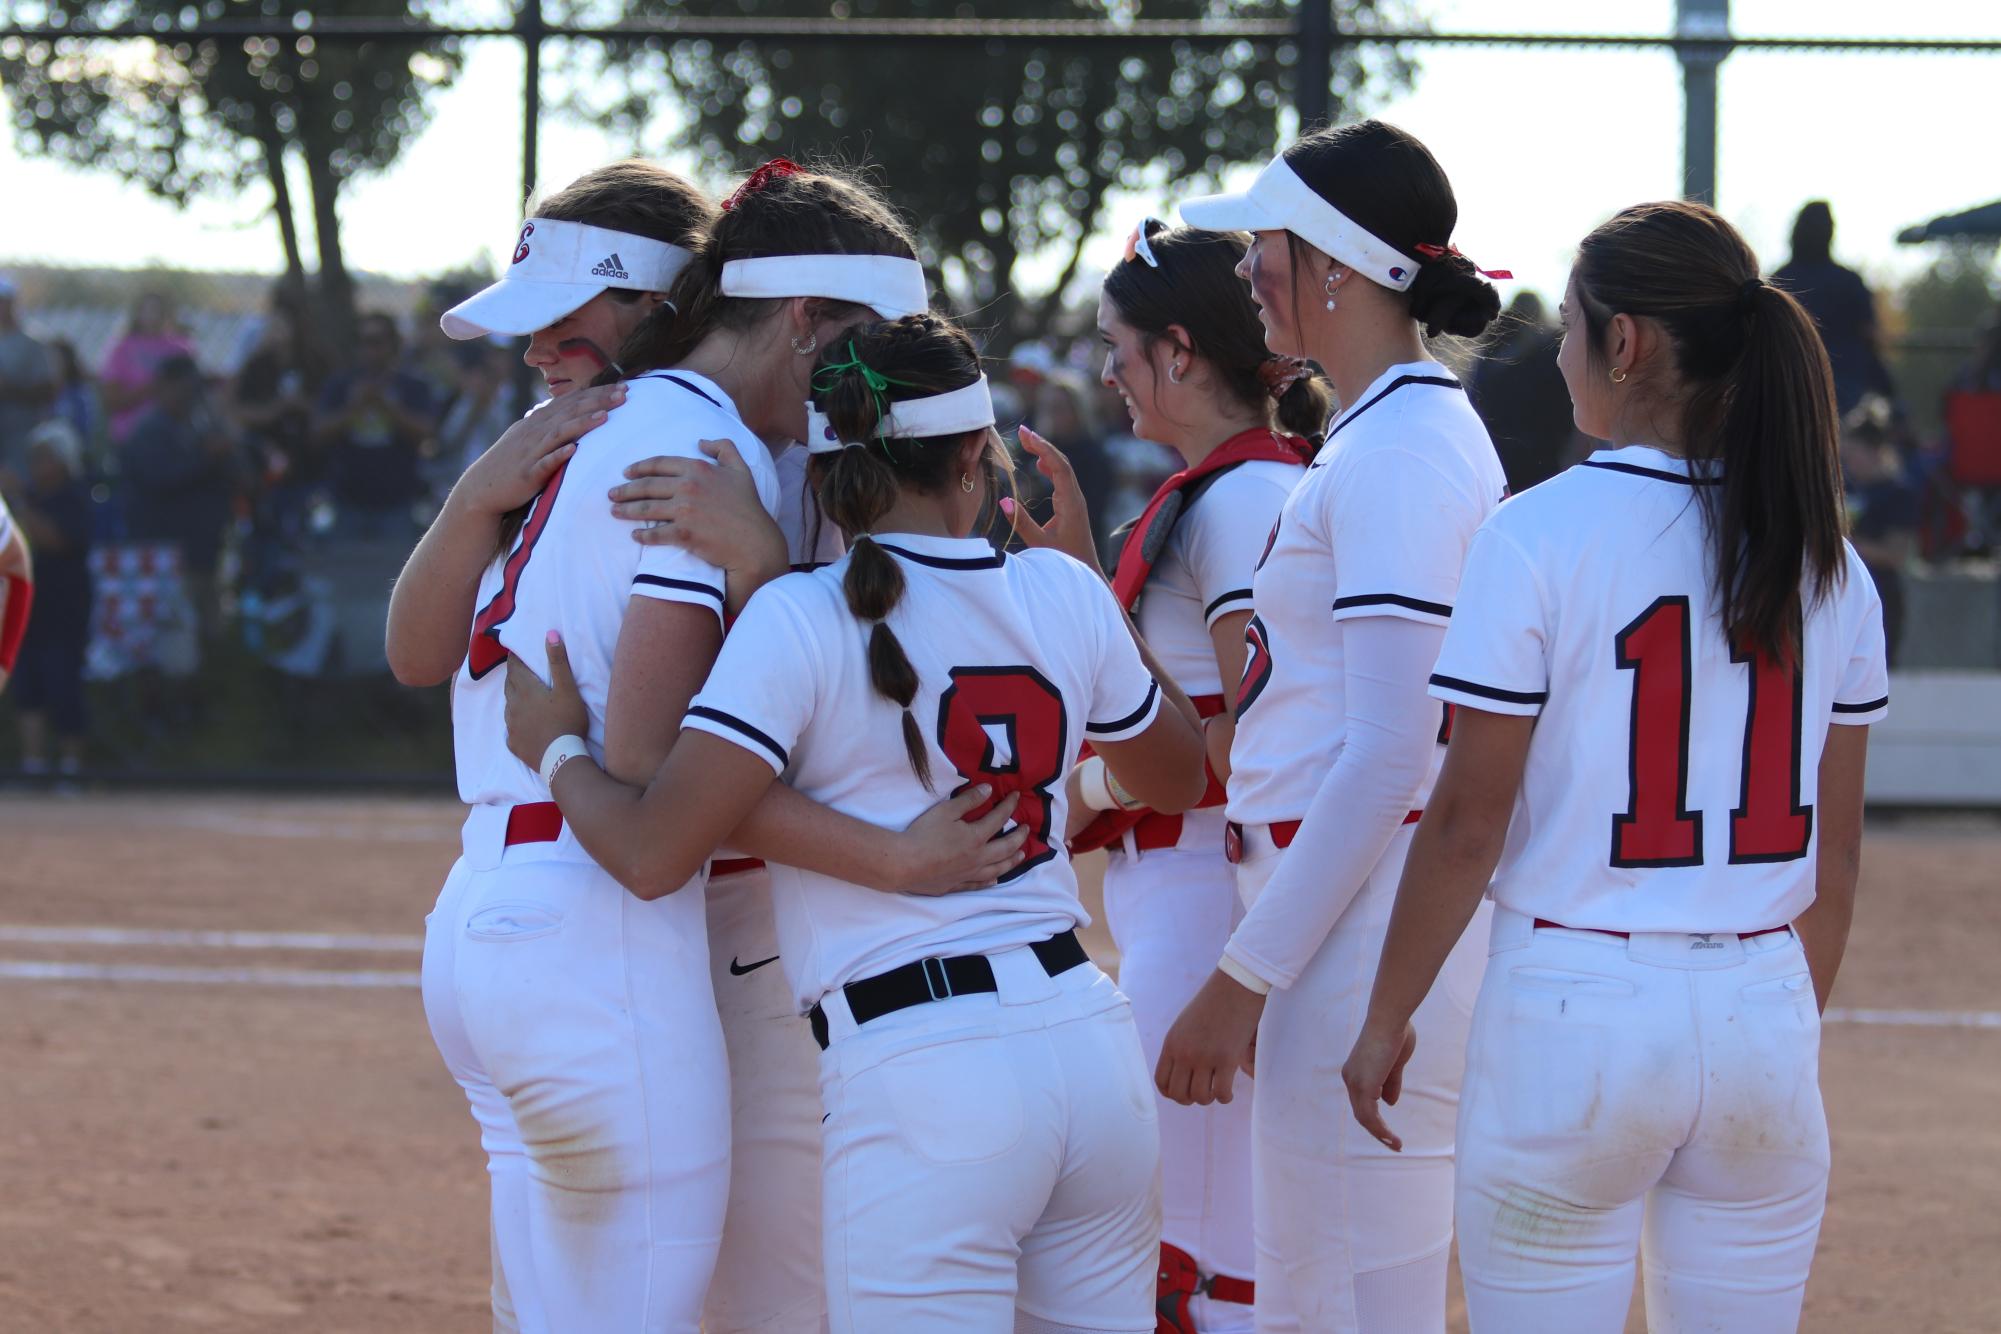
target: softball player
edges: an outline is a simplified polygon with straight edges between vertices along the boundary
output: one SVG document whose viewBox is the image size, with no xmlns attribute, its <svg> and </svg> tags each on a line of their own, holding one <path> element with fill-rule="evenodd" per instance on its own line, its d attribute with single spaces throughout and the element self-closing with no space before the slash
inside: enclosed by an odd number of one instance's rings
<svg viewBox="0 0 2001 1334">
<path fill-rule="evenodd" d="M 884 896 L 812 871 L 773 866 L 782 965 L 820 1043 L 825 1126 L 824 1225 L 831 1324 L 836 1331 L 1150 1331 L 1159 1222 L 1156 1115 L 1127 1001 L 1087 960 L 1073 930 L 1086 921 L 1062 840 L 1067 762 L 1087 736 L 1138 797 L 1172 811 L 1200 798 L 1201 740 L 1185 697 L 1168 708 L 1101 580 L 1060 553 L 998 554 L 972 531 L 995 486 L 993 408 L 969 337 L 929 316 L 869 328 L 830 347 L 814 380 L 812 431 L 821 503 L 854 542 L 841 562 L 765 585 L 743 611 L 668 760 L 643 794 L 606 777 L 562 734 L 583 716 L 553 649 L 554 693 L 521 666 L 510 681 L 510 740 L 518 755 L 547 753 L 560 764 L 552 790 L 576 832 L 641 895 L 667 890 L 753 807 L 776 776 L 838 809 L 893 827 L 930 803 L 933 785 L 989 783 L 1029 833 L 1021 862 L 991 890 L 942 897 Z"/>
<path fill-rule="evenodd" d="M 32 564 L 25 538 L 4 502 L 0 498 L 0 691 L 4 688 L 14 669 L 29 620 L 33 597 Z"/>
<path fill-rule="evenodd" d="M 729 1172 L 728 1086 L 699 892 L 635 901 L 587 857 L 546 798 L 546 785 L 505 753 L 499 666 L 509 654 L 558 629 L 570 640 L 591 709 L 590 743 L 617 772 L 650 771 L 720 639 L 724 573 L 671 548 L 639 546 L 607 511 L 603 497 L 629 464 L 664 449 L 693 456 L 701 438 L 734 441 L 768 510 L 778 505 L 779 482 L 760 437 L 803 434 L 803 410 L 783 406 L 803 395 L 811 348 L 859 310 L 904 311 L 924 304 L 923 276 L 901 231 L 872 197 L 826 177 L 766 170 L 754 176 L 674 290 L 682 314 L 636 347 L 635 362 L 674 367 L 629 381 L 626 402 L 548 479 L 507 555 L 483 574 L 466 665 L 454 685 L 454 717 L 462 794 L 472 805 L 462 858 L 431 920 L 426 963 L 428 1007 L 449 1062 L 468 1089 L 498 1167 L 514 1142 L 525 1152 L 525 1227 L 497 1235 L 506 1302 L 523 1328 L 694 1330 L 720 1238 Z M 880 830 L 825 814 L 803 825 L 800 855 L 854 868 L 881 854 Z M 844 828 L 869 831 L 868 841 L 837 846 Z"/>
<path fill-rule="evenodd" d="M 1229 707 L 1222 682 L 1242 679 L 1251 596 L 1250 575 L 1285 498 L 1302 474 L 1329 407 L 1325 383 L 1299 363 L 1269 354 L 1250 297 L 1234 272 L 1248 245 L 1242 234 L 1175 228 L 1149 218 L 1135 230 L 1125 258 L 1105 279 L 1097 323 L 1107 351 L 1103 379 L 1127 401 L 1137 435 L 1177 449 L 1185 468 L 1165 481 L 1126 538 L 1112 586 L 1166 670 L 1212 724 L 1209 750 L 1227 755 Z M 1150 1064 L 1157 1059 L 1168 1027 L 1207 977 L 1240 915 L 1233 870 L 1224 857 L 1223 788 L 1214 772 L 1199 809 L 1175 816 L 1121 804 L 1104 778 L 1102 761 L 1086 761 L 1069 779 L 1073 827 L 1072 852 L 1107 846 L 1104 911 L 1120 952 L 1119 986 L 1130 999 Z M 1163 1240 L 1157 1300 L 1162 1333 L 1250 1330 L 1253 1268 L 1250 1102 L 1185 1107 L 1162 1099 Z M 1057 487 L 1058 515 L 1047 530 L 1021 515 L 1018 528 L 1033 545 L 1051 541 L 1090 564 L 1097 560 L 1074 475 L 1054 448 L 1025 431 L 1023 439 Z"/>
<path fill-rule="evenodd" d="M 1561 362 L 1580 430 L 1616 444 L 1498 510 L 1475 540 L 1431 692 L 1461 710 L 1444 773 L 1406 868 L 1366 1024 L 1345 1069 L 1357 1118 L 1391 1145 L 1397 1138 L 1376 1103 L 1395 1102 L 1415 1011 L 1419 1059 L 1429 1035 L 1418 1003 L 1492 877 L 1492 956 L 1474 1020 L 1459 1128 L 1458 1227 L 1469 1314 L 1480 1334 L 1623 1329 L 1643 1233 L 1648 1327 L 1764 1334 L 1795 1328 L 1824 1205 L 1830 1151 L 1817 1076 L 1819 1017 L 1845 948 L 1858 868 L 1867 726 L 1886 714 L 1888 683 L 1879 600 L 1861 559 L 1845 544 L 1831 373 L 1811 319 L 1789 294 L 1763 283 L 1752 252 L 1726 221 L 1700 204 L 1672 202 L 1629 208 L 1583 240 L 1568 288 Z"/>
<path fill-rule="evenodd" d="M 1463 949 L 1425 1004 L 1434 1031 L 1411 1075 L 1411 1151 L 1398 1158 L 1350 1125 L 1338 1072 L 1329 1059 L 1358 1031 L 1398 872 L 1441 754 L 1442 710 L 1425 693 L 1472 533 L 1501 500 L 1506 484 L 1492 445 L 1457 380 L 1425 354 L 1421 330 L 1477 334 L 1499 309 L 1497 293 L 1448 245 L 1457 210 L 1444 172 L 1413 137 L 1371 120 L 1308 136 L 1268 166 L 1246 194 L 1191 201 L 1182 212 L 1191 223 L 1257 232 L 1244 266 L 1273 351 L 1307 356 L 1326 368 L 1344 405 L 1314 462 L 1287 500 L 1254 575 L 1248 658 L 1238 697 L 1225 830 L 1246 910 L 1218 966 L 1170 1032 L 1156 1073 L 1162 1092 L 1179 1101 L 1227 1100 L 1255 1045 L 1254 1154 L 1258 1330 L 1440 1331 L 1451 1228 L 1452 1127 L 1461 1045 L 1481 965 L 1476 947 Z"/>
</svg>

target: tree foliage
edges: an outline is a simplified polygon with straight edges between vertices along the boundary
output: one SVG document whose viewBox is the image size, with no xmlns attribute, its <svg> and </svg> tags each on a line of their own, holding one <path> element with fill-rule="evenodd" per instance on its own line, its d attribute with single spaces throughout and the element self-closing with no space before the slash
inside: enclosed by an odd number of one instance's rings
<svg viewBox="0 0 2001 1334">
<path fill-rule="evenodd" d="M 1212 181 L 1225 167 L 1269 155 L 1293 96 L 1296 55 L 1291 44 L 1047 42 L 860 45 L 853 41 L 770 44 L 644 40 L 580 51 L 574 106 L 642 143 L 663 95 L 676 96 L 687 112 L 676 136 L 682 145 L 742 168 L 775 153 L 833 156 L 877 165 L 894 198 L 917 223 L 950 288 L 969 306 L 1005 296 L 1019 257 L 1040 252 L 1066 260 L 1052 300 L 1073 272 L 1084 241 L 1103 225 L 1108 191 Z M 1005 18 L 1199 19 L 1291 17 L 1297 4 L 1257 0 L 1009 0 Z M 944 0 L 740 0 L 731 11 L 761 17 L 959 18 L 998 10 Z M 1399 54 L 1338 48 L 1332 90 L 1336 114 L 1408 82 L 1413 67 Z M 693 11 L 664 0 L 577 0 L 565 17 L 578 23 Z M 1336 0 L 1337 19 L 1361 29 L 1406 19 L 1404 0 Z"/>
<path fill-rule="evenodd" d="M 428 121 L 428 95 L 453 80 L 461 63 L 457 44 L 447 39 L 346 41 L 303 33 L 292 37 L 98 40 L 74 38 L 0 40 L 0 75 L 21 149 L 118 175 L 178 204 L 198 195 L 231 195 L 267 183 L 294 278 L 304 271 L 284 164 L 295 146 L 308 180 L 322 290 L 335 331 L 351 317 L 351 289 L 339 246 L 337 201 L 340 187 L 354 176 L 387 166 Z M 196 5 L 166 0 L 25 0 L 10 7 L 9 17 L 23 27 L 173 27 L 201 21 L 272 19 L 307 27 L 317 7 L 278 0 L 212 0 Z M 409 0 L 343 0 L 331 13 L 346 18 L 416 17 Z M 444 18 L 432 5 L 422 17 Z"/>
</svg>

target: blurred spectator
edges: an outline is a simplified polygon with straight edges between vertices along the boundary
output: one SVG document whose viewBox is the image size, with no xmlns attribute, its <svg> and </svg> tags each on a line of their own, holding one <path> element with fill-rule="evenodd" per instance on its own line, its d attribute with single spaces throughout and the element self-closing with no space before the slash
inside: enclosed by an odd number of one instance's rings
<svg viewBox="0 0 2001 1334">
<path fill-rule="evenodd" d="M 2001 392 L 2001 306 L 1996 311 L 1982 330 L 1971 357 L 1955 374 L 1949 386 L 1953 390 L 1989 393 Z"/>
<path fill-rule="evenodd" d="M 101 388 L 110 417 L 109 434 L 113 446 L 122 445 L 152 405 L 151 395 L 160 369 L 170 359 L 181 356 L 192 360 L 196 351 L 191 342 L 173 321 L 164 296 L 148 292 L 136 300 L 125 332 L 111 348 L 100 371 Z"/>
<path fill-rule="evenodd" d="M 236 445 L 222 418 L 210 407 L 199 370 L 190 356 L 174 356 L 161 364 L 150 393 L 151 405 L 119 448 L 128 535 L 133 542 L 167 544 L 179 549 L 182 572 L 205 639 L 212 638 L 220 617 L 215 574 L 231 514 L 237 475 Z"/>
<path fill-rule="evenodd" d="M 288 306 L 275 302 L 262 322 L 262 332 L 229 385 L 227 399 L 232 420 L 263 484 L 260 493 L 264 524 L 292 534 L 302 531 L 314 469 L 310 440 L 312 416 L 311 388 L 297 321 Z"/>
<path fill-rule="evenodd" d="M 452 358 L 457 375 L 439 429 L 432 471 L 434 496 L 440 500 L 465 470 L 516 421 L 508 382 L 512 359 L 508 356 L 511 340 L 478 340 L 453 344 Z"/>
<path fill-rule="evenodd" d="M 1868 394 L 1874 393 L 1894 402 L 1895 389 L 1880 351 L 1873 297 L 1860 275 L 1831 258 L 1834 224 L 1830 206 L 1824 201 L 1812 201 L 1801 208 L 1792 230 L 1790 261 L 1772 274 L 1776 282 L 1796 295 L 1818 325 L 1832 366 L 1838 412 L 1846 415 Z"/>
<path fill-rule="evenodd" d="M 1882 603 L 1887 656 L 1895 665 L 1906 610 L 1901 573 L 1912 554 L 1919 518 L 1919 494 L 1905 476 L 1893 440 L 1889 406 L 1883 399 L 1871 397 L 1843 419 L 1842 462 L 1851 541 L 1875 581 Z"/>
<path fill-rule="evenodd" d="M 1571 401 L 1556 361 L 1561 331 L 1548 322 L 1543 301 L 1535 292 L 1523 291 L 1513 298 L 1496 339 L 1483 349 L 1466 382 L 1472 402 L 1490 432 L 1512 492 L 1519 493 L 1563 470 L 1570 463 L 1571 445 L 1576 434 Z"/>
<path fill-rule="evenodd" d="M 100 475 L 106 470 L 103 449 L 106 440 L 104 412 L 98 389 L 92 381 L 73 343 L 64 337 L 47 343 L 55 376 L 54 385 L 53 416 L 69 424 L 82 445 L 85 477 Z"/>
<path fill-rule="evenodd" d="M 53 370 L 46 348 L 21 328 L 16 308 L 17 290 L 12 278 L 0 273 L 0 466 L 21 474 L 26 468 L 29 434 L 47 416 L 53 392 Z"/>
<path fill-rule="evenodd" d="M 32 774 L 49 773 L 49 736 L 52 729 L 60 751 L 59 772 L 68 775 L 80 771 L 86 734 L 83 672 L 91 621 L 92 589 L 88 566 L 92 522 L 81 440 L 68 422 L 57 418 L 40 424 L 30 435 L 27 474 L 0 477 L 9 507 L 25 532 L 34 554 L 36 585 L 33 613 L 12 681 L 12 695 L 19 711 L 22 770 Z"/>
<path fill-rule="evenodd" d="M 1121 392 L 1101 380 L 1094 386 L 1097 420 L 1108 424 L 1101 447 L 1109 478 L 1103 509 L 1102 524 L 1107 534 L 1116 534 L 1140 515 L 1162 481 L 1179 469 L 1181 460 L 1170 448 L 1134 435 L 1131 415 Z"/>
<path fill-rule="evenodd" d="M 323 453 L 341 527 L 350 537 L 404 536 L 417 522 L 414 508 L 425 492 L 419 452 L 436 425 L 430 387 L 399 364 L 403 344 L 394 320 L 384 313 L 363 314 L 357 322 L 358 353 L 354 370 L 330 376 L 320 396 L 313 434 Z"/>
</svg>

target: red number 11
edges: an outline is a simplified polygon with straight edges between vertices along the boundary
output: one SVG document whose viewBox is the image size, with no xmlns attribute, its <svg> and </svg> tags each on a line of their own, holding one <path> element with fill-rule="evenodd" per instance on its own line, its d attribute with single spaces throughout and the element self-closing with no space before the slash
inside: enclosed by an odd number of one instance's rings
<svg viewBox="0 0 2001 1334">
<path fill-rule="evenodd" d="M 1692 689 L 1692 630 L 1687 596 L 1661 597 L 1616 637 L 1617 667 L 1634 672 L 1627 811 L 1613 816 L 1611 864 L 1620 867 L 1695 866 L 1703 863 L 1703 812 L 1687 810 Z M 1813 809 L 1799 800 L 1803 705 L 1801 673 L 1760 651 L 1738 647 L 1731 660 L 1751 666 L 1739 804 L 1730 814 L 1730 864 L 1789 861 L 1805 857 L 1811 840 Z"/>
</svg>

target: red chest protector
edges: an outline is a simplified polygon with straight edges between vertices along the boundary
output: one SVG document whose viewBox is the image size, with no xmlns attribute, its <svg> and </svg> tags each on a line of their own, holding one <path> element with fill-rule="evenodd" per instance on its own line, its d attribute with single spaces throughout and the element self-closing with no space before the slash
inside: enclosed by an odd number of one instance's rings
<svg viewBox="0 0 2001 1334">
<path fill-rule="evenodd" d="M 1177 522 L 1220 475 L 1242 464 L 1261 460 L 1303 466 L 1312 458 L 1313 446 L 1304 439 L 1260 428 L 1232 436 L 1197 464 L 1167 477 L 1130 530 L 1121 549 L 1112 583 L 1114 595 L 1129 613 L 1133 611 L 1155 564 L 1165 553 Z M 1140 850 L 1174 846 L 1181 833 L 1182 817 L 1140 809 L 1101 812 L 1069 842 L 1072 855 L 1118 843 L 1130 829 Z M 1224 804 L 1224 785 L 1210 771 L 1207 791 L 1197 807 L 1206 808 Z M 1206 719 L 1224 711 L 1223 695 L 1193 697 L 1199 715 Z M 1087 743 L 1079 757 L 1091 753 Z"/>
</svg>

